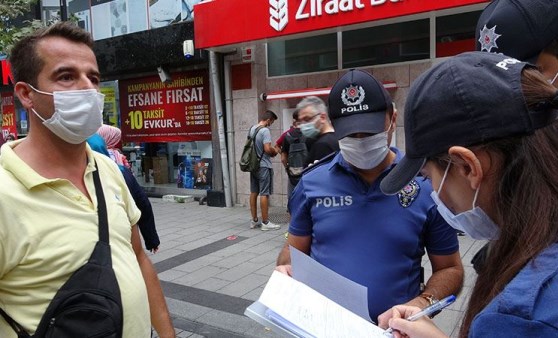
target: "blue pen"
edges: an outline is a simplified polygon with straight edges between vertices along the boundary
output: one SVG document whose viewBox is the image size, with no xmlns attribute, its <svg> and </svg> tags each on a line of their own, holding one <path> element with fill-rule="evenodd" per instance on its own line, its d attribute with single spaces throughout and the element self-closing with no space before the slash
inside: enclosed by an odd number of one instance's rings
<svg viewBox="0 0 558 338">
<path fill-rule="evenodd" d="M 429 316 L 443 309 L 453 303 L 456 299 L 455 295 L 450 295 L 435 303 L 425 308 L 421 311 L 407 318 L 408 321 L 415 321 L 424 316 Z M 393 332 L 393 328 L 389 328 L 383 333 L 387 335 Z"/>
</svg>

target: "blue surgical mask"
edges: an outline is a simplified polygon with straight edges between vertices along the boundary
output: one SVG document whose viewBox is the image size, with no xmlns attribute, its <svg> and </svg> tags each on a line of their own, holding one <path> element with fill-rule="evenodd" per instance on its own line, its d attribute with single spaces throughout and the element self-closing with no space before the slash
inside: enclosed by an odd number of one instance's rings
<svg viewBox="0 0 558 338">
<path fill-rule="evenodd" d="M 450 226 L 465 233 L 474 239 L 479 240 L 494 240 L 499 238 L 500 229 L 480 207 L 475 206 L 480 187 L 476 190 L 472 205 L 472 209 L 463 212 L 456 215 L 450 210 L 446 206 L 439 197 L 440 193 L 448 173 L 451 163 L 450 161 L 444 173 L 438 192 L 434 190 L 432 191 L 431 196 L 435 203 L 440 214 Z"/>
<path fill-rule="evenodd" d="M 315 120 L 310 122 L 299 124 L 299 128 L 303 135 L 308 138 L 314 138 L 319 135 L 320 131 L 316 126 Z"/>
</svg>

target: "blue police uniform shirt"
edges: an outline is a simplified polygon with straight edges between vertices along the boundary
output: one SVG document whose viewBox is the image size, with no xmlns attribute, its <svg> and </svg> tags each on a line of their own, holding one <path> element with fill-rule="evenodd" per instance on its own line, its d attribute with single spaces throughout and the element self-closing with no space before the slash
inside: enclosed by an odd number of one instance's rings
<svg viewBox="0 0 558 338">
<path fill-rule="evenodd" d="M 526 265 L 487 306 L 474 319 L 470 328 L 469 337 L 558 337 L 558 311 L 556 305 L 558 301 L 558 244 L 555 243 L 543 251 Z"/>
<path fill-rule="evenodd" d="M 372 185 L 367 184 L 350 166 L 338 152 L 330 162 L 321 164 L 305 173 L 293 193 L 288 205 L 291 216 L 289 233 L 299 236 L 312 236 L 310 256 L 323 265 L 368 288 L 368 304 L 370 317 L 374 320 L 382 313 L 394 305 L 405 303 L 420 293 L 420 281 L 421 260 L 426 250 L 433 255 L 451 255 L 459 250 L 456 231 L 448 225 L 438 213 L 436 206 L 430 196 L 432 190 L 430 182 L 419 178 L 414 180 L 397 195 L 389 196 L 381 193 L 379 186 L 382 179 L 403 156 L 396 148 L 392 148 L 396 155 L 394 163 L 384 171 Z"/>
</svg>

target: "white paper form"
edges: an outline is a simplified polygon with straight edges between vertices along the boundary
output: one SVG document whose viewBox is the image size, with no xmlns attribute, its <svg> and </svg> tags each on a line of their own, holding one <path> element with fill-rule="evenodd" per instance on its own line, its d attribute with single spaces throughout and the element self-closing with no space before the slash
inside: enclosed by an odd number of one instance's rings
<svg viewBox="0 0 558 338">
<path fill-rule="evenodd" d="M 319 263 L 310 257 L 290 245 L 292 274 L 293 278 L 303 283 L 335 302 L 366 320 L 371 321 L 368 309 L 368 291 L 366 287 L 352 281 Z"/>
<path fill-rule="evenodd" d="M 386 338 L 383 330 L 332 301 L 309 287 L 278 271 L 274 271 L 259 299 L 260 303 L 303 330 L 316 337 L 333 338 Z"/>
</svg>

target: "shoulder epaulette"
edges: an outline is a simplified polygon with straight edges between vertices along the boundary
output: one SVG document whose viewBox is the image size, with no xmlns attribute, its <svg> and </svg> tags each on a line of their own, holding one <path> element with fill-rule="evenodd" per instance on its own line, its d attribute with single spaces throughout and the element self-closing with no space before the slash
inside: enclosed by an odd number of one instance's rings
<svg viewBox="0 0 558 338">
<path fill-rule="evenodd" d="M 320 166 L 327 163 L 331 162 L 337 153 L 338 152 L 332 152 L 331 154 L 327 155 L 319 160 L 313 164 L 309 165 L 308 167 L 303 170 L 302 175 L 306 174 L 306 173 L 311 171 Z"/>
</svg>

